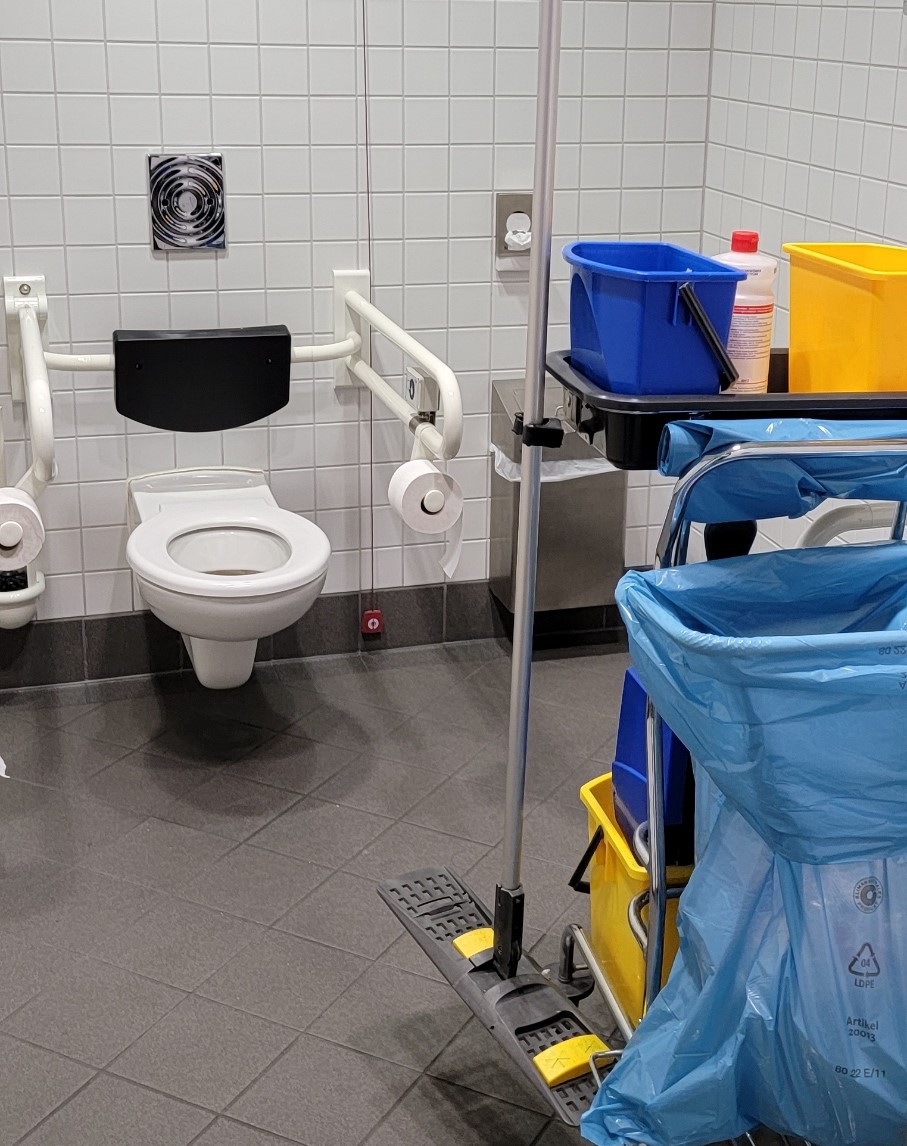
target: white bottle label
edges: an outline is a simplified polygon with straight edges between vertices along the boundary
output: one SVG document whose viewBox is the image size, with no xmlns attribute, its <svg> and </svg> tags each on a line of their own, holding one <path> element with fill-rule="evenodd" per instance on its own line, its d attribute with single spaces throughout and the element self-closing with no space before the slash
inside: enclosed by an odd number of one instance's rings
<svg viewBox="0 0 907 1146">
<path fill-rule="evenodd" d="M 766 391 L 770 364 L 774 311 L 774 303 L 756 304 L 739 303 L 734 308 L 727 349 L 739 375 L 738 381 L 729 389 L 728 393 L 758 393 Z"/>
</svg>

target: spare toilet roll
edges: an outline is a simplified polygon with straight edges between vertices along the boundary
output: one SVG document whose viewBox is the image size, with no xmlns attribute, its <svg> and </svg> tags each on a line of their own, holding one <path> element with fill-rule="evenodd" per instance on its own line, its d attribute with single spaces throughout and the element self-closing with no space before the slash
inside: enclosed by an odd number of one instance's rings
<svg viewBox="0 0 907 1146">
<path fill-rule="evenodd" d="M 402 465 L 391 477 L 388 492 L 390 505 L 408 527 L 419 533 L 433 535 L 449 532 L 448 542 L 440 563 L 447 577 L 452 576 L 459 562 L 462 550 L 463 508 L 463 493 L 456 481 L 427 460 L 414 460 Z"/>
<path fill-rule="evenodd" d="M 37 505 L 27 493 L 16 488 L 0 488 L 0 571 L 19 570 L 37 558 L 44 544 L 45 530 Z"/>
</svg>

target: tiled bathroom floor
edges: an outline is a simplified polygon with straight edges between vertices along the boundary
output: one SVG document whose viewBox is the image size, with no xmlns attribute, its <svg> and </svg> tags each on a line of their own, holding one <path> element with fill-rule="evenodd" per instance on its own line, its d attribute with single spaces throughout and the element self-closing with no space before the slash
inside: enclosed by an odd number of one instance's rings
<svg viewBox="0 0 907 1146">
<path fill-rule="evenodd" d="M 0 750 L 11 776 L 0 791 L 0 1146 L 281 1146 L 578 1146 L 578 1135 L 550 1122 L 542 1103 L 378 900 L 375 882 L 421 866 L 449 863 L 491 901 L 500 861 L 510 664 L 504 644 L 475 644 L 316 659 L 261 669 L 243 690 L 210 694 L 183 677 L 84 685 L 0 696 Z M 546 655 L 536 665 L 525 860 L 529 944 L 550 962 L 564 923 L 584 920 L 585 902 L 566 887 L 587 835 L 577 788 L 610 762 L 625 654 L 600 650 Z"/>
</svg>

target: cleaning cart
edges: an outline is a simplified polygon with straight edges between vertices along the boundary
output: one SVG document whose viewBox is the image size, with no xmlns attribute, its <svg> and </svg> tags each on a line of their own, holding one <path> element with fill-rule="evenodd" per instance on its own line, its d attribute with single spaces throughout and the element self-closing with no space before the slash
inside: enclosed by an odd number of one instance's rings
<svg viewBox="0 0 907 1146">
<path fill-rule="evenodd" d="M 522 828 L 525 799 L 542 450 L 559 445 L 564 427 L 544 415 L 545 380 L 549 369 L 568 390 L 568 419 L 620 469 L 654 469 L 663 427 L 684 420 L 761 418 L 899 420 L 907 434 L 907 394 L 788 394 L 770 381 L 770 394 L 740 397 L 721 395 L 713 385 L 698 394 L 661 393 L 655 396 L 605 391 L 574 370 L 567 355 L 546 359 L 562 0 L 540 0 L 535 172 L 526 383 L 522 417 L 515 429 L 521 440 L 521 486 L 519 537 L 515 570 L 514 632 L 506 806 L 502 869 L 493 904 L 485 904 L 455 871 L 441 867 L 423 869 L 383 882 L 378 892 L 406 930 L 562 1120 L 606 1141 L 674 1143 L 670 1129 L 659 1128 L 660 1138 L 627 1123 L 627 1132 L 594 1123 L 623 1080 L 632 1083 L 629 1067 L 660 1005 L 669 886 L 663 841 L 664 805 L 659 715 L 664 695 L 645 682 L 654 699 L 647 712 L 649 828 L 645 866 L 648 885 L 645 908 L 643 1021 L 637 1033 L 579 930 L 575 937 L 628 1042 L 626 1053 L 609 1045 L 571 996 L 525 953 L 523 946 L 525 892 L 521 880 Z M 659 548 L 665 573 L 680 572 L 685 560 L 696 508 L 682 497 L 676 498 Z M 686 290 L 682 300 L 690 316 L 703 308 L 694 290 Z M 719 433 L 713 440 L 735 461 L 747 445 L 724 443 Z M 894 527 L 895 537 L 903 537 L 907 511 L 901 504 Z M 849 445 L 868 464 L 874 459 L 863 434 L 864 446 Z M 752 446 L 747 460 L 758 465 L 764 445 Z M 720 798 L 716 795 L 709 811 L 718 817 Z M 748 506 L 737 518 L 759 518 Z M 702 461 L 719 473 L 724 462 Z M 729 381 L 726 365 L 715 384 Z M 895 499 L 907 502 L 907 489 L 901 488 Z M 698 479 L 681 488 L 704 488 Z M 703 866 L 697 865 L 687 895 Z M 820 1146 L 837 1146 L 833 1135 Z M 742 1129 L 738 1141 L 753 1141 Z M 675 727 L 686 743 L 686 727 Z M 699 313 L 700 332 L 709 330 Z M 663 994 L 672 991 L 673 974 Z M 699 742 L 688 744 L 696 756 Z M 749 479 L 758 488 L 758 472 Z"/>
<path fill-rule="evenodd" d="M 648 873 L 648 926 L 634 926 L 632 906 L 623 928 L 597 929 L 594 902 L 592 938 L 574 926 L 566 949 L 582 949 L 625 1033 L 636 1028 L 625 979 L 612 971 L 629 932 L 638 933 L 646 955 L 645 1020 L 583 1122 L 584 1135 L 601 1146 L 638 1142 L 658 1146 L 686 1146 L 744 1133 L 759 1121 L 830 1144 L 889 1146 L 902 1142 L 907 1120 L 907 1053 L 903 1017 L 907 955 L 900 940 L 907 904 L 904 870 L 907 836 L 901 747 L 907 673 L 907 548 L 903 544 L 907 487 L 907 423 L 790 420 L 692 421 L 670 425 L 662 440 L 661 472 L 681 474 L 652 573 L 627 575 L 618 594 L 636 664 L 650 694 L 650 846 L 637 848 Z M 892 542 L 762 554 L 710 564 L 686 565 L 691 523 L 782 516 L 800 517 L 831 498 L 893 503 L 832 510 L 830 526 L 812 525 L 806 540 L 824 542 L 847 528 L 888 528 Z M 664 813 L 656 707 L 690 747 L 697 762 L 697 869 L 682 900 L 682 953 L 662 994 L 662 950 L 671 942 L 670 871 L 664 865 Z M 599 793 L 606 808 L 607 785 L 600 779 L 583 790 L 586 805 Z M 608 893 L 633 904 L 618 875 Z"/>
</svg>

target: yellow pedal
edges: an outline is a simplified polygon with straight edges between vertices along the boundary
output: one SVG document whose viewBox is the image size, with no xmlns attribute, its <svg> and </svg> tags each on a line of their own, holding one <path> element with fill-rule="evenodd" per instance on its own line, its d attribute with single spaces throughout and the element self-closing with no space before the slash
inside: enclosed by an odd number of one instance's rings
<svg viewBox="0 0 907 1146">
<path fill-rule="evenodd" d="M 481 928 L 463 934 L 452 941 L 452 945 L 457 952 L 466 959 L 470 959 L 478 954 L 494 947 L 494 928 Z"/>
<path fill-rule="evenodd" d="M 550 1088 L 575 1079 L 591 1072 L 590 1059 L 593 1054 L 609 1051 L 608 1046 L 596 1035 L 582 1035 L 566 1040 L 534 1056 L 533 1062 L 544 1080 Z"/>
</svg>

